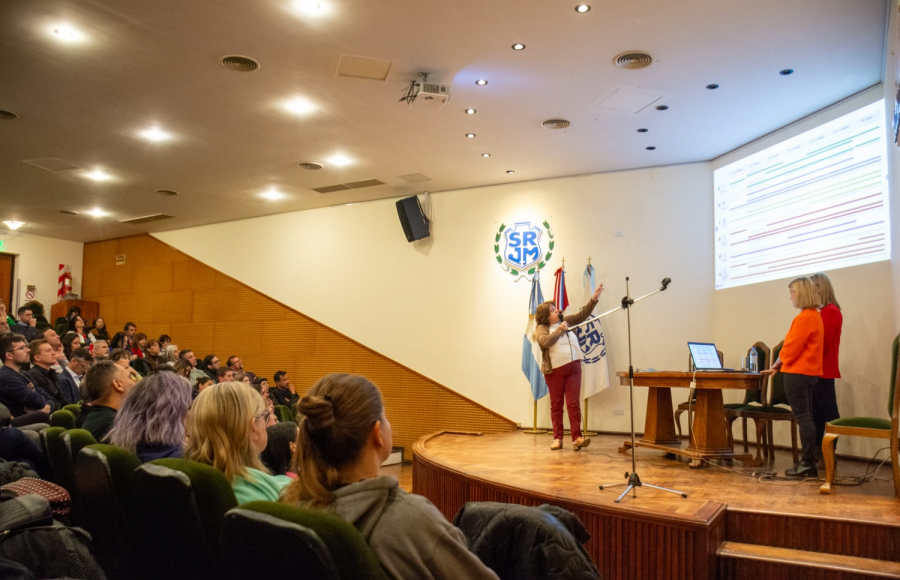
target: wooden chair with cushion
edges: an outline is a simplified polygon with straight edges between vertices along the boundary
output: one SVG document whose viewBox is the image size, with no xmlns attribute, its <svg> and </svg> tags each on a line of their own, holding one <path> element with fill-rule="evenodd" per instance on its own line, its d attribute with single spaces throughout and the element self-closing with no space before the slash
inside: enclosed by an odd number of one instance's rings
<svg viewBox="0 0 900 580">
<path fill-rule="evenodd" d="M 682 437 L 682 430 L 680 420 L 682 414 L 687 411 L 688 413 L 688 435 L 690 440 L 692 429 L 692 416 L 693 411 L 696 406 L 696 398 L 693 398 L 678 405 L 674 414 L 674 417 L 679 439 Z M 718 357 L 721 364 L 723 364 L 724 358 L 723 351 L 717 350 Z M 692 357 L 689 352 L 688 369 L 690 371 L 692 367 Z"/>
<path fill-rule="evenodd" d="M 823 494 L 832 494 L 835 469 L 835 455 L 834 448 L 837 437 L 841 435 L 856 436 L 889 440 L 895 495 L 900 499 L 900 462 L 898 438 L 900 431 L 900 396 L 896 396 L 897 386 L 900 381 L 900 365 L 898 365 L 898 350 L 900 350 L 900 334 L 894 340 L 892 346 L 892 363 L 888 395 L 888 409 L 891 419 L 864 417 L 839 418 L 826 424 L 822 445 L 826 473 L 825 482 L 818 490 Z"/>
<path fill-rule="evenodd" d="M 749 389 L 745 391 L 744 401 L 740 403 L 730 403 L 724 405 L 728 434 L 729 445 L 733 447 L 734 443 L 733 436 L 733 422 L 739 418 L 742 422 L 743 441 L 744 453 L 749 452 L 747 423 L 748 419 L 758 420 L 752 413 L 763 405 L 767 395 L 765 387 L 768 381 L 762 381 L 762 387 L 758 389 Z M 760 371 L 769 369 L 771 359 L 771 350 L 762 342 L 755 342 L 748 351 L 748 357 L 752 348 L 757 348 L 758 366 Z M 757 441 L 757 463 L 761 462 L 763 457 L 768 457 L 767 433 L 765 430 L 757 429 L 763 436 L 762 444 Z M 747 414 L 741 414 L 743 410 Z"/>
<path fill-rule="evenodd" d="M 133 472 L 141 465 L 139 458 L 129 451 L 115 446 L 103 444 L 91 444 L 80 451 L 75 460 L 75 481 L 81 508 L 82 525 L 92 535 L 94 551 L 98 561 L 110 580 L 128 580 L 140 576 L 135 564 L 135 554 L 139 551 L 135 542 L 135 530 L 132 511 Z"/>
<path fill-rule="evenodd" d="M 756 435 L 758 450 L 766 440 L 768 460 L 774 460 L 773 424 L 777 421 L 790 421 L 792 456 L 795 464 L 799 462 L 799 456 L 797 444 L 798 438 L 797 424 L 784 392 L 784 375 L 780 371 L 771 377 L 767 391 L 770 398 L 765 406 L 748 408 L 739 411 L 740 416 L 754 419 L 756 426 Z M 772 362 L 778 360 L 783 343 L 783 341 L 777 344 L 772 350 L 771 357 Z"/>
<path fill-rule="evenodd" d="M 360 579 L 383 580 L 387 578 L 376 557 L 362 535 L 349 523 L 331 514 L 268 501 L 253 501 L 231 510 L 226 514 L 222 534 L 222 548 L 226 558 L 227 579 L 245 580 L 258 574 L 260 560 L 266 562 L 265 577 L 274 580 L 291 580 L 304 578 L 330 580 Z M 255 558 L 246 558 L 247 553 L 253 554 Z M 291 554 L 290 558 L 283 557 L 286 552 Z"/>
<path fill-rule="evenodd" d="M 71 429 L 75 429 L 76 417 L 73 413 L 65 409 L 61 409 L 53 412 L 50 416 L 50 424 L 54 427 L 61 427 L 67 430 Z"/>
<path fill-rule="evenodd" d="M 177 578 L 181 580 L 220 580 L 225 573 L 220 545 L 221 528 L 226 511 L 238 505 L 230 483 L 220 471 L 210 466 L 185 459 L 165 458 L 143 464 L 134 473 L 134 509 L 140 533 L 138 541 L 141 545 L 154 547 L 140 555 L 138 561 L 145 578 Z M 259 573 L 266 577 L 265 568 L 270 563 L 253 557 Z M 244 550 L 241 557 L 252 557 Z"/>
</svg>

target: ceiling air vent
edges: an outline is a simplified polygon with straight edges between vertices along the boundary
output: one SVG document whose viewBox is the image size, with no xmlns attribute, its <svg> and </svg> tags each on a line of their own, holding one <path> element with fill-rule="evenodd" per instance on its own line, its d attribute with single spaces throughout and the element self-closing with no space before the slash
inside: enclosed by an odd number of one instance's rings
<svg viewBox="0 0 900 580">
<path fill-rule="evenodd" d="M 173 218 L 174 216 L 169 215 L 159 213 L 161 214 L 155 214 L 134 218 L 124 220 L 120 220 L 119 223 L 125 223 L 135 225 L 137 225 L 157 221 Z"/>
<path fill-rule="evenodd" d="M 620 54 L 614 58 L 614 62 L 617 67 L 631 70 L 644 68 L 652 64 L 652 57 L 646 53 L 638 51 L 631 51 Z"/>
<path fill-rule="evenodd" d="M 240 72 L 253 72 L 260 68 L 260 63 L 257 61 L 249 57 L 238 55 L 228 55 L 222 57 L 219 62 L 223 67 Z"/>
<path fill-rule="evenodd" d="M 568 120 L 555 118 L 553 119 L 547 119 L 540 124 L 545 128 L 552 129 L 564 129 L 569 127 L 571 123 Z"/>
<path fill-rule="evenodd" d="M 19 118 L 19 115 L 14 112 L 6 110 L 0 110 L 0 120 L 14 120 Z"/>
<path fill-rule="evenodd" d="M 323 166 L 321 164 L 313 162 L 305 162 L 299 164 L 299 168 L 300 167 L 307 170 L 317 170 L 322 169 Z"/>
<path fill-rule="evenodd" d="M 322 194 L 351 189 L 356 189 L 375 186 L 384 185 L 385 183 L 375 179 L 367 179 L 369 180 L 364 180 L 316 188 L 312 190 Z"/>
<path fill-rule="evenodd" d="M 178 192 L 174 190 L 166 189 L 158 189 L 154 192 L 162 195 L 171 196 L 177 196 Z"/>
<path fill-rule="evenodd" d="M 58 213 L 63 215 L 67 215 L 74 216 L 80 215 L 80 212 L 72 210 L 59 210 Z"/>
</svg>

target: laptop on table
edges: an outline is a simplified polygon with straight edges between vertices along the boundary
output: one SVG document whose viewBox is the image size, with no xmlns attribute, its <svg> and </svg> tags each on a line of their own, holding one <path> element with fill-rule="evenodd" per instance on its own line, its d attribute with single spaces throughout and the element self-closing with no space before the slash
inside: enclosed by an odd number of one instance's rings
<svg viewBox="0 0 900 580">
<path fill-rule="evenodd" d="M 731 368 L 724 368 L 719 358 L 717 349 L 714 343 L 688 342 L 688 345 L 694 365 L 697 371 L 709 372 L 716 371 L 735 371 Z"/>
</svg>

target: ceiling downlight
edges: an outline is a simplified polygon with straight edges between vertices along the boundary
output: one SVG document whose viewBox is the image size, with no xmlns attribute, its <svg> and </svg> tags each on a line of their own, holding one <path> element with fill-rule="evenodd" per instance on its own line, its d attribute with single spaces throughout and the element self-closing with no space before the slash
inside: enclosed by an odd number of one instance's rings
<svg viewBox="0 0 900 580">
<path fill-rule="evenodd" d="M 220 58 L 219 62 L 224 67 L 239 72 L 252 72 L 258 70 L 261 66 L 259 62 L 249 57 L 238 55 L 227 55 Z"/>
<path fill-rule="evenodd" d="M 297 164 L 299 167 L 308 170 L 319 170 L 323 168 L 323 165 L 318 163 L 312 162 L 305 162 Z"/>
<path fill-rule="evenodd" d="M 631 70 L 646 68 L 652 64 L 653 58 L 647 53 L 636 51 L 630 51 L 619 54 L 615 57 L 613 63 L 619 68 Z"/>
<path fill-rule="evenodd" d="M 545 120 L 541 123 L 542 127 L 549 129 L 564 129 L 570 127 L 571 123 L 567 120 L 558 118 L 552 118 Z"/>
</svg>

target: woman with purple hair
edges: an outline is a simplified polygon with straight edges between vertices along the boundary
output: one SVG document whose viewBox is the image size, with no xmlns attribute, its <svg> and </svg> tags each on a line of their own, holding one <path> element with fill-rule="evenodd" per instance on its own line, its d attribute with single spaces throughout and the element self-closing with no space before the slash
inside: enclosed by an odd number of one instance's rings
<svg viewBox="0 0 900 580">
<path fill-rule="evenodd" d="M 152 372 L 144 378 L 129 392 L 116 416 L 113 426 L 107 438 L 110 443 L 136 453 L 143 463 L 165 457 L 182 457 L 185 440 L 185 421 L 192 402 L 191 386 L 187 379 L 173 372 L 167 370 Z"/>
</svg>

